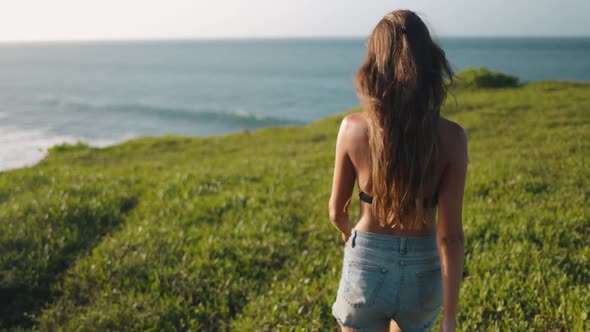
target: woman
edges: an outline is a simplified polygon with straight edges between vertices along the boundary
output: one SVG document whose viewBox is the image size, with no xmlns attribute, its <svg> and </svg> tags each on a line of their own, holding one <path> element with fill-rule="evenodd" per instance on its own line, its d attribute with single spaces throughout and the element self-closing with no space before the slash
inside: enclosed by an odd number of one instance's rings
<svg viewBox="0 0 590 332">
<path fill-rule="evenodd" d="M 329 206 L 331 222 L 341 231 L 345 246 L 343 269 L 337 297 L 332 310 L 343 331 L 363 330 L 376 331 L 398 330 L 419 331 L 428 329 L 436 321 L 442 306 L 444 310 L 440 328 L 444 331 L 455 331 L 458 297 L 463 265 L 464 252 L 462 222 L 462 204 L 467 165 L 467 140 L 465 131 L 461 126 L 440 116 L 440 108 L 445 99 L 452 72 L 443 52 L 432 40 L 427 27 L 414 12 L 403 10 L 387 14 L 377 25 L 367 43 L 367 58 L 357 73 L 355 81 L 363 112 L 350 114 L 342 121 L 337 140 L 333 186 Z M 355 181 L 360 191 L 361 215 L 353 230 L 350 225 L 347 210 Z"/>
</svg>

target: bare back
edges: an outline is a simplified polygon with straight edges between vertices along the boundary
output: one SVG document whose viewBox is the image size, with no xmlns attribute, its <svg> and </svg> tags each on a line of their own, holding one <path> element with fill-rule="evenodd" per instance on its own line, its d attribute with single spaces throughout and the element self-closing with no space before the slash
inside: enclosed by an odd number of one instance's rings
<svg viewBox="0 0 590 332">
<path fill-rule="evenodd" d="M 338 143 L 346 152 L 353 170 L 350 174 L 354 174 L 354 179 L 359 190 L 372 195 L 368 186 L 370 181 L 369 128 L 364 112 L 350 114 L 344 118 L 342 125 L 346 133 L 340 133 Z M 457 132 L 464 134 L 464 130 L 457 124 L 440 116 L 439 127 L 439 151 L 438 158 L 435 163 L 435 182 L 426 184 L 425 192 L 430 194 L 423 199 L 436 199 L 439 194 L 438 190 L 443 182 L 446 168 L 452 160 L 452 156 L 457 144 Z M 361 201 L 361 212 L 355 229 L 366 232 L 402 236 L 427 236 L 435 234 L 436 230 L 435 216 L 437 208 L 433 207 L 427 209 L 427 225 L 419 230 L 381 227 L 378 219 L 373 213 L 372 205 L 366 202 Z"/>
</svg>

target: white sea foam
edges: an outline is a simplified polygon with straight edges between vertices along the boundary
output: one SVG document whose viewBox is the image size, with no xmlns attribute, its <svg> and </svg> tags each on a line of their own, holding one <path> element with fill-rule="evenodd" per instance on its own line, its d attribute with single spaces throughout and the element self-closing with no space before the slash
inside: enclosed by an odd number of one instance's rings
<svg viewBox="0 0 590 332">
<path fill-rule="evenodd" d="M 0 171 L 16 168 L 31 166 L 38 162 L 45 157 L 47 153 L 47 149 L 57 144 L 68 143 L 74 143 L 78 141 L 84 141 L 92 146 L 103 147 L 134 137 L 134 135 L 128 135 L 115 139 L 106 139 L 86 140 L 69 135 L 59 135 L 53 134 L 44 129 L 24 129 L 13 127 L 8 127 L 0 126 Z"/>
<path fill-rule="evenodd" d="M 75 138 L 64 136 L 62 137 L 50 135 L 42 129 L 21 129 L 13 127 L 0 127 L 0 170 L 4 170 L 21 167 L 29 166 L 41 160 L 45 155 L 48 147 L 64 142 L 75 142 Z"/>
</svg>

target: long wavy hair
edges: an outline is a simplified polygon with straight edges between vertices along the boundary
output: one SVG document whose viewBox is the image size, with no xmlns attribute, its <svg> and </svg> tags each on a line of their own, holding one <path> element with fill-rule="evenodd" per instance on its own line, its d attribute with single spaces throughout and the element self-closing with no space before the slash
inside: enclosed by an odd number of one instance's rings
<svg viewBox="0 0 590 332">
<path fill-rule="evenodd" d="M 435 180 L 435 163 L 438 152 L 438 126 L 440 110 L 452 80 L 453 73 L 443 51 L 432 39 L 427 27 L 417 14 L 408 10 L 400 10 L 389 13 L 377 24 L 367 42 L 367 57 L 356 73 L 355 82 L 357 94 L 369 120 L 370 174 L 369 187 L 374 197 L 372 207 L 382 226 L 419 229 L 426 223 L 426 210 L 423 205 L 427 189 L 431 191 Z"/>
</svg>

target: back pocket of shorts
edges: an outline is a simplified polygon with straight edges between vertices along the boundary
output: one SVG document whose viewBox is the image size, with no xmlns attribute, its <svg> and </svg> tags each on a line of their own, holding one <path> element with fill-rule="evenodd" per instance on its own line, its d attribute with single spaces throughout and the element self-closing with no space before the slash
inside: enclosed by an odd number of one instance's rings
<svg viewBox="0 0 590 332">
<path fill-rule="evenodd" d="M 432 310 L 439 309 L 442 305 L 442 283 L 441 268 L 439 267 L 427 271 L 417 272 L 418 290 L 420 305 L 423 310 Z"/>
<path fill-rule="evenodd" d="M 346 281 L 344 295 L 347 301 L 350 305 L 358 307 L 363 306 L 368 306 L 373 304 L 378 291 L 380 290 L 383 284 L 385 275 L 388 270 L 384 267 L 368 263 L 349 261 L 347 268 Z"/>
</svg>

